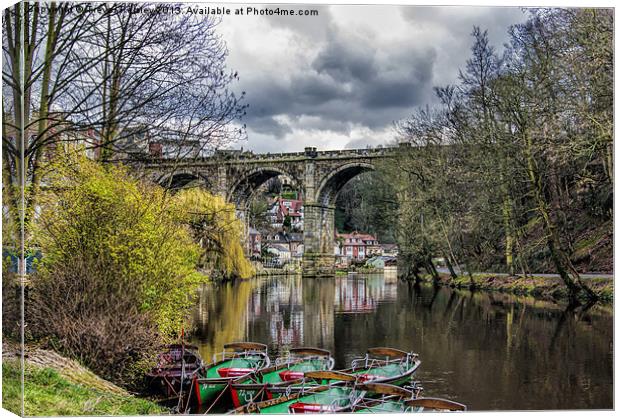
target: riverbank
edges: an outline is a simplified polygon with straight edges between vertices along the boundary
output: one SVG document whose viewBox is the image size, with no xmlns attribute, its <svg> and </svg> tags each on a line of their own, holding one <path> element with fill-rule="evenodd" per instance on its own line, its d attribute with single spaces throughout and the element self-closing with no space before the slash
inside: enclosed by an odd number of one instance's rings
<svg viewBox="0 0 620 418">
<path fill-rule="evenodd" d="M 53 416 L 58 415 L 124 415 L 167 414 L 166 409 L 149 400 L 136 397 L 114 384 L 99 377 L 78 363 L 54 352 L 33 347 L 27 347 L 26 352 L 24 379 L 25 415 Z M 21 411 L 21 376 L 20 355 L 18 346 L 5 342 L 3 346 L 2 377 L 2 400 L 4 408 L 18 415 Z"/>
<path fill-rule="evenodd" d="M 478 290 L 497 291 L 507 293 L 512 293 L 518 295 L 526 295 L 555 301 L 567 299 L 567 293 L 565 285 L 560 278 L 535 276 L 529 277 L 517 277 L 503 276 L 485 273 L 473 274 L 473 285 L 470 276 L 458 276 L 453 280 L 448 274 L 440 274 L 439 284 L 459 288 L 471 288 Z M 591 278 L 586 280 L 589 287 L 599 296 L 601 301 L 607 303 L 613 302 L 613 278 Z M 432 277 L 429 275 L 423 275 L 422 280 L 426 282 L 432 282 Z"/>
</svg>

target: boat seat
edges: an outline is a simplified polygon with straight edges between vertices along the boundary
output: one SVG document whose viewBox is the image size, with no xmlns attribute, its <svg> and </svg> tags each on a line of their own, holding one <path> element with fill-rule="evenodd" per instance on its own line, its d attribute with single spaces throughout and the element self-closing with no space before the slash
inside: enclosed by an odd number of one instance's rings
<svg viewBox="0 0 620 418">
<path fill-rule="evenodd" d="M 248 368 L 222 368 L 218 369 L 218 371 L 219 376 L 224 378 L 231 377 L 239 377 L 255 371 L 254 369 Z"/>
<path fill-rule="evenodd" d="M 335 412 L 334 406 L 314 403 L 295 402 L 289 406 L 289 411 L 293 413 L 308 413 L 329 412 Z"/>
<path fill-rule="evenodd" d="M 300 379 L 304 377 L 304 372 L 303 372 L 287 370 L 279 373 L 280 379 L 283 381 L 291 381 Z"/>
<path fill-rule="evenodd" d="M 358 376 L 358 380 L 362 382 L 369 382 L 374 380 L 386 378 L 386 376 L 376 375 L 372 374 L 368 374 L 364 373 L 366 374 L 360 374 L 356 376 Z"/>
</svg>

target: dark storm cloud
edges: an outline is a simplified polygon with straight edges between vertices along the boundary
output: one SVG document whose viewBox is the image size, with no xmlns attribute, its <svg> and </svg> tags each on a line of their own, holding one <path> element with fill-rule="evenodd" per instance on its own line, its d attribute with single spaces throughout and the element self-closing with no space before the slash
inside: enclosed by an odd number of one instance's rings
<svg viewBox="0 0 620 418">
<path fill-rule="evenodd" d="M 329 38 L 327 47 L 321 51 L 317 58 L 312 62 L 312 67 L 320 74 L 326 74 L 336 81 L 340 82 L 359 81 L 370 81 L 371 78 L 376 77 L 377 73 L 374 51 L 370 48 L 353 40 L 345 41 L 333 36 Z"/>
<path fill-rule="evenodd" d="M 471 53 L 472 39 L 471 34 L 475 25 L 487 31 L 491 45 L 500 50 L 508 39 L 508 30 L 510 26 L 524 20 L 527 12 L 523 8 L 513 7 L 480 7 L 460 6 L 422 7 L 402 6 L 401 11 L 404 18 L 414 27 L 420 28 L 430 33 L 437 33 L 437 38 L 440 43 L 444 58 L 444 63 L 440 71 L 435 75 L 436 83 L 441 85 L 451 82 L 455 82 L 459 68 L 464 68 L 465 64 Z"/>
<path fill-rule="evenodd" d="M 279 138 L 287 134 L 292 132 L 291 127 L 277 120 L 271 116 L 264 116 L 260 117 L 250 117 L 246 119 L 246 125 L 250 127 L 254 132 L 266 135 L 272 135 Z"/>
<path fill-rule="evenodd" d="M 270 143 L 250 145 L 256 149 L 277 149 L 276 142 L 310 140 L 316 132 L 349 136 L 347 147 L 360 147 L 366 144 L 377 144 L 378 133 L 386 134 L 393 122 L 409 116 L 415 107 L 435 102 L 433 86 L 457 82 L 458 68 L 463 68 L 470 53 L 472 27 L 476 25 L 489 30 L 490 41 L 499 48 L 507 38 L 506 31 L 511 24 L 524 20 L 523 13 L 518 8 L 424 7 L 390 6 L 388 11 L 381 7 L 333 6 L 317 6 L 321 15 L 312 18 L 264 19 L 260 21 L 260 33 L 255 34 L 267 45 L 278 45 L 265 51 L 241 47 L 245 55 L 236 56 L 243 91 L 247 91 L 247 100 L 250 105 L 245 122 L 251 132 L 258 134 L 264 143 L 268 137 Z M 240 28 L 238 33 L 248 33 L 248 28 Z M 231 53 L 235 53 L 235 45 L 231 44 Z M 248 38 L 238 37 L 237 43 Z"/>
<path fill-rule="evenodd" d="M 381 51 L 363 39 L 349 36 L 343 36 L 332 28 L 324 45 L 308 68 L 302 69 L 297 73 L 285 76 L 254 79 L 248 93 L 249 107 L 247 125 L 255 131 L 266 134 L 271 126 L 273 136 L 280 137 L 289 132 L 279 123 L 273 121 L 272 116 L 288 115 L 290 119 L 299 121 L 304 115 L 321 117 L 324 130 L 328 126 L 338 132 L 348 132 L 354 123 L 374 127 L 383 126 L 404 115 L 411 107 L 424 103 L 432 86 L 432 72 L 436 54 L 432 49 L 420 50 L 413 47 Z M 321 129 L 320 123 L 315 120 L 316 129 Z"/>
<path fill-rule="evenodd" d="M 290 85 L 290 89 L 294 98 L 303 106 L 315 106 L 332 100 L 347 99 L 347 92 L 343 85 L 331 77 L 319 73 L 309 72 L 308 73 L 294 76 L 291 81 Z"/>
<path fill-rule="evenodd" d="M 382 71 L 365 86 L 362 97 L 364 106 L 374 109 L 384 107 L 393 108 L 409 108 L 423 103 L 432 85 L 432 75 L 436 57 L 434 50 L 429 50 L 422 53 L 410 53 L 406 52 L 402 55 L 393 56 L 390 63 L 395 70 L 391 71 Z"/>
</svg>

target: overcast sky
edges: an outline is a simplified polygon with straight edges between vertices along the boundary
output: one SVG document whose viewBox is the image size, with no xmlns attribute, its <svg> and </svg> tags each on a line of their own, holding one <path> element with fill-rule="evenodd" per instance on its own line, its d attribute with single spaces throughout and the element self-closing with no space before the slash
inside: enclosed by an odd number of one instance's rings
<svg viewBox="0 0 620 418">
<path fill-rule="evenodd" d="M 472 27 L 476 25 L 488 30 L 491 43 L 500 49 L 506 39 L 509 25 L 526 20 L 526 14 L 520 8 L 388 6 L 314 6 L 288 5 L 294 8 L 311 8 L 319 11 L 319 16 L 296 17 L 276 16 L 236 16 L 224 17 L 219 29 L 229 48 L 228 67 L 239 72 L 240 80 L 235 86 L 235 91 L 245 91 L 249 109 L 245 120 L 249 141 L 236 145 L 258 152 L 283 152 L 302 151 L 305 146 L 315 146 L 321 150 L 373 146 L 394 140 L 393 122 L 411 115 L 414 108 L 434 102 L 433 87 L 453 83 L 457 80 L 459 68 L 463 68 L 470 52 Z"/>
</svg>

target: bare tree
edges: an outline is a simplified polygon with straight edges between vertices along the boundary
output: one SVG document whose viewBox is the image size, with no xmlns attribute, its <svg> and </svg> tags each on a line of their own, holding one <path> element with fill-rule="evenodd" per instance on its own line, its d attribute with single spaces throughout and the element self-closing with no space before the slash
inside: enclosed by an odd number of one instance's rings
<svg viewBox="0 0 620 418">
<path fill-rule="evenodd" d="M 242 104 L 244 93 L 238 96 L 229 89 L 238 76 L 226 69 L 227 47 L 216 31 L 218 19 L 173 12 L 179 5 L 142 4 L 139 11 L 124 4 L 93 3 L 65 4 L 28 2 L 7 9 L 3 15 L 4 53 L 3 80 L 5 91 L 3 99 L 3 145 L 5 182 L 12 216 L 18 219 L 19 184 L 26 184 L 24 220 L 26 227 L 34 211 L 37 193 L 44 175 L 43 163 L 52 151 L 64 143 L 79 142 L 85 147 L 96 150 L 95 155 L 103 161 L 126 161 L 137 154 L 147 154 L 149 140 L 171 144 L 171 157 L 200 156 L 226 143 L 244 138 L 246 128 L 238 122 L 245 112 L 246 105 Z M 27 168 L 22 175 L 19 168 L 22 163 Z"/>
</svg>

